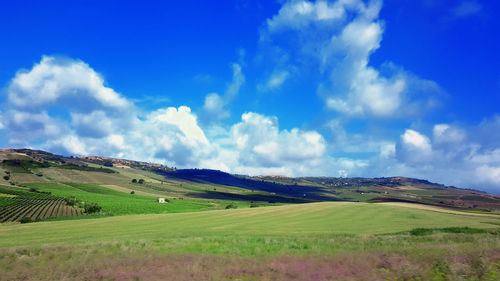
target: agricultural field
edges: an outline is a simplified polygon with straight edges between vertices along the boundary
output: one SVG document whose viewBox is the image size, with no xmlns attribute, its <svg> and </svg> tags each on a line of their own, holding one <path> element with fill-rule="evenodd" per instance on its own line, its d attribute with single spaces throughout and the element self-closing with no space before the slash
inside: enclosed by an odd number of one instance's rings
<svg viewBox="0 0 500 281">
<path fill-rule="evenodd" d="M 178 170 L 155 164 L 127 160 L 93 157 L 80 158 L 64 157 L 40 151 L 22 150 L 0 150 L 0 241 L 0 280 L 500 280 L 500 200 L 498 196 L 474 191 L 441 186 L 416 179 L 396 178 L 363 179 L 260 177 L 234 175 L 212 170 Z M 156 203 L 159 197 L 165 198 L 167 204 Z"/>
<path fill-rule="evenodd" d="M 395 203 L 372 204 L 366 203 L 327 202 L 320 203 L 186 213 L 118 216 L 96 219 L 44 222 L 33 224 L 0 226 L 1 280 L 25 279 L 36 280 L 56 279 L 73 280 L 91 279 L 112 280 L 235 280 L 469 280 L 473 277 L 481 276 L 480 280 L 498 280 L 500 272 L 500 218 L 494 215 L 451 213 L 443 208 L 423 209 L 411 204 Z"/>
<path fill-rule="evenodd" d="M 58 197 L 46 192 L 32 191 L 9 187 L 0 187 L 0 222 L 12 222 L 16 221 L 27 222 L 35 221 L 44 219 L 70 217 L 80 216 L 84 215 L 83 210 L 74 206 L 70 206 L 62 197 Z"/>
</svg>

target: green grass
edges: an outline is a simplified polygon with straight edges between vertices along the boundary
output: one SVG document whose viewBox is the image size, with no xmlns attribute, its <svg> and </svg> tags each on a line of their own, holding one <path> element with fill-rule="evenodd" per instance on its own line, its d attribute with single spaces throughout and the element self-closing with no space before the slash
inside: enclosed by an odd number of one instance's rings
<svg viewBox="0 0 500 281">
<path fill-rule="evenodd" d="M 497 218 L 493 217 L 454 214 L 397 206 L 363 203 L 335 202 L 185 213 L 117 216 L 95 219 L 58 221 L 27 224 L 0 225 L 0 280 L 247 280 L 354 280 L 497 280 L 500 275 L 500 238 Z M 74 190 L 105 196 L 110 195 L 94 186 L 75 185 Z"/>
<path fill-rule="evenodd" d="M 144 214 L 153 213 L 162 213 L 181 212 L 207 210 L 213 207 L 209 202 L 200 200 L 172 200 L 167 204 L 160 204 L 156 202 L 156 197 L 145 196 L 141 195 L 125 193 L 94 185 L 73 183 L 62 184 L 46 183 L 29 183 L 25 186 L 36 188 L 41 191 L 49 192 L 53 195 L 60 197 L 74 197 L 85 202 L 91 202 L 96 203 L 102 207 L 102 212 L 106 215 Z"/>
<path fill-rule="evenodd" d="M 205 239 L 226 237 L 285 237 L 290 239 L 301 238 L 329 237 L 336 235 L 368 235 L 409 231 L 416 228 L 470 227 L 475 228 L 499 228 L 494 223 L 500 221 L 495 218 L 450 214 L 410 208 L 363 203 L 334 202 L 336 203 L 318 203 L 259 208 L 223 210 L 190 213 L 122 216 L 76 221 L 63 221 L 39 223 L 27 225 L 0 225 L 0 247 L 36 246 L 43 244 L 72 244 L 141 239 L 150 241 L 191 237 L 201 237 Z M 108 201 L 99 201 L 103 208 L 108 207 Z"/>
</svg>

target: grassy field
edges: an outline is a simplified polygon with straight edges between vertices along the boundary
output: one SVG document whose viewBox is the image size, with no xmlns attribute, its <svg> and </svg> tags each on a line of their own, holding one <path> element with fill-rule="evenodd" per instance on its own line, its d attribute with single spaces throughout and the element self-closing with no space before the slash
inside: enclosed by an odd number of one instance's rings
<svg viewBox="0 0 500 281">
<path fill-rule="evenodd" d="M 0 225 L 0 247 L 12 247 L 75 244 L 142 239 L 151 241 L 174 238 L 191 237 L 262 236 L 307 237 L 337 235 L 366 235 L 396 233 L 418 228 L 465 227 L 482 228 L 498 228 L 499 218 L 483 216 L 461 215 L 442 212 L 397 206 L 360 203 L 338 202 L 334 203 L 318 203 L 282 206 L 172 214 L 142 215 L 119 216 L 81 221 L 61 221 L 22 225 Z"/>
<path fill-rule="evenodd" d="M 131 194 L 128 192 L 123 192 L 100 186 L 88 184 L 74 183 L 57 184 L 53 183 L 26 183 L 26 187 L 34 188 L 43 192 L 50 192 L 52 195 L 65 198 L 74 197 L 85 202 L 96 203 L 103 208 L 99 216 L 114 215 L 139 214 L 147 214 L 170 213 L 199 211 L 215 209 L 222 209 L 230 203 L 229 201 L 212 200 L 204 200 L 171 198 L 167 204 L 160 204 L 156 202 L 156 197 L 137 194 Z M 250 202 L 235 202 L 234 204 L 240 207 L 248 207 Z"/>
<path fill-rule="evenodd" d="M 492 216 L 453 214 L 444 209 L 421 209 L 399 203 L 398 205 L 336 202 L 186 213 L 118 216 L 97 219 L 45 222 L 33 224 L 0 225 L 0 280 L 301 280 L 498 280 L 500 271 L 500 255 L 499 218 Z"/>
<path fill-rule="evenodd" d="M 297 179 L 307 185 L 320 184 L 337 196 L 354 200 L 366 200 L 376 197 L 394 195 L 398 198 L 433 203 L 428 205 L 393 202 L 376 203 L 332 202 L 280 205 L 271 202 L 293 203 L 304 202 L 303 198 L 290 198 L 284 195 L 211 183 L 191 181 L 170 176 L 163 177 L 150 171 L 125 166 L 101 168 L 99 163 L 86 163 L 67 158 L 42 158 L 35 161 L 26 155 L 9 154 L 0 154 L 0 160 L 23 160 L 0 163 L 0 174 L 10 179 L 0 178 L 0 212 L 10 221 L 0 225 L 0 280 L 415 280 L 500 280 L 500 215 L 495 214 L 498 199 L 491 195 L 432 186 L 418 180 L 402 179 L 402 184 L 394 184 L 391 179 L 371 179 L 379 185 L 361 186 L 363 179 L 341 179 L 311 178 Z M 86 211 L 84 202 L 97 204 L 103 209 L 96 214 L 86 213 L 82 217 L 61 218 L 66 202 L 71 202 L 72 198 L 77 198 L 75 210 Z M 9 220 L 19 211 L 16 219 L 31 213 L 42 222 L 19 224 Z M 441 201 L 455 208 L 446 209 L 434 206 Z M 170 200 L 167 204 L 155 203 L 158 196 Z M 38 201 L 43 199 L 53 205 L 41 207 Z M 230 203 L 239 209 L 225 209 Z M 143 180 L 143 184 L 133 183 L 132 179 Z M 282 179 L 293 184 L 296 179 Z M 38 205 L 26 206 L 31 200 Z"/>
</svg>

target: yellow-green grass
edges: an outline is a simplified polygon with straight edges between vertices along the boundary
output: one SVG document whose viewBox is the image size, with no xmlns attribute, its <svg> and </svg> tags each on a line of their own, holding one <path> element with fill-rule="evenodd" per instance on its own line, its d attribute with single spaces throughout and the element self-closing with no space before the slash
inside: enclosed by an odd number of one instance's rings
<svg viewBox="0 0 500 281">
<path fill-rule="evenodd" d="M 443 212 L 397 206 L 362 203 L 338 202 L 327 202 L 296 205 L 229 210 L 223 210 L 189 213 L 167 214 L 133 215 L 81 220 L 45 222 L 21 225 L 0 225 L 0 248 L 19 247 L 34 247 L 46 245 L 71 245 L 123 241 L 172 241 L 197 238 L 204 239 L 224 239 L 248 237 L 308 238 L 321 237 L 325 239 L 339 235 L 354 235 L 361 236 L 402 232 L 417 228 L 467 227 L 480 228 L 498 228 L 500 220 L 496 218 L 447 213 Z"/>
</svg>

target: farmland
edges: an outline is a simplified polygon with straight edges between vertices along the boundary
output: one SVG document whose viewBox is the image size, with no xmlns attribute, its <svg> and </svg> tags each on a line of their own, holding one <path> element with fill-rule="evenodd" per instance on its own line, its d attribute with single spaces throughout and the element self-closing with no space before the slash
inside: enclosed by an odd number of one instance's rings
<svg viewBox="0 0 500 281">
<path fill-rule="evenodd" d="M 88 158 L 70 158 L 39 151 L 24 150 L 0 152 L 0 173 L 4 175 L 0 187 L 0 268 L 0 280 L 342 280 L 500 280 L 500 199 L 496 195 L 441 186 L 417 179 L 395 178 L 362 179 L 259 177 L 238 176 L 211 170 L 178 170 L 155 164 L 125 160 L 94 157 Z M 158 197 L 166 198 L 167 204 L 156 203 Z"/>
<path fill-rule="evenodd" d="M 500 238 L 498 232 L 499 217 L 493 216 L 457 214 L 448 214 L 446 209 L 425 210 L 402 204 L 334 203 L 314 203 L 308 204 L 188 213 L 118 216 L 96 219 L 46 222 L 22 225 L 4 225 L 0 227 L 0 247 L 4 257 L 0 262 L 5 268 L 23 260 L 25 267 L 14 267 L 1 275 L 19 278 L 30 275 L 32 279 L 88 279 L 100 278 L 109 279 L 145 279 L 188 280 L 193 278 L 214 280 L 236 278 L 287 280 L 286 272 L 292 272 L 300 280 L 319 280 L 313 276 L 302 276 L 295 266 L 301 263 L 322 269 L 324 274 L 337 274 L 338 278 L 377 276 L 374 280 L 405 276 L 427 278 L 431 279 L 443 273 L 450 278 L 459 274 L 474 274 L 466 259 L 474 258 L 477 253 L 482 253 L 481 269 L 484 276 L 497 276 L 499 271 L 495 264 L 499 260 Z M 337 271 L 342 264 L 344 268 L 352 266 L 364 266 L 364 270 L 358 273 Z M 48 269 L 39 268 L 40 263 L 55 266 Z M 411 232 L 416 228 L 431 229 L 426 232 L 419 231 Z M 386 262 L 385 269 L 380 272 L 380 262 Z M 173 278 L 168 278 L 170 273 L 181 274 Z M 134 263 L 142 264 L 140 268 L 134 267 Z M 163 267 L 167 271 L 153 269 Z M 465 259 L 459 263 L 455 258 Z M 419 266 L 410 267 L 409 262 Z M 459 269 L 453 268 L 459 265 L 464 268 Z M 364 256 L 366 260 L 355 258 Z M 320 280 L 327 279 L 322 274 Z"/>
<path fill-rule="evenodd" d="M 24 219 L 28 221 L 32 221 L 51 218 L 62 217 L 69 217 L 82 216 L 83 212 L 80 208 L 69 206 L 63 198 L 52 195 L 46 192 L 39 192 L 16 189 L 8 187 L 0 187 L 0 191 L 4 196 L 0 197 L 0 222 L 5 222 L 20 221 Z"/>
</svg>

